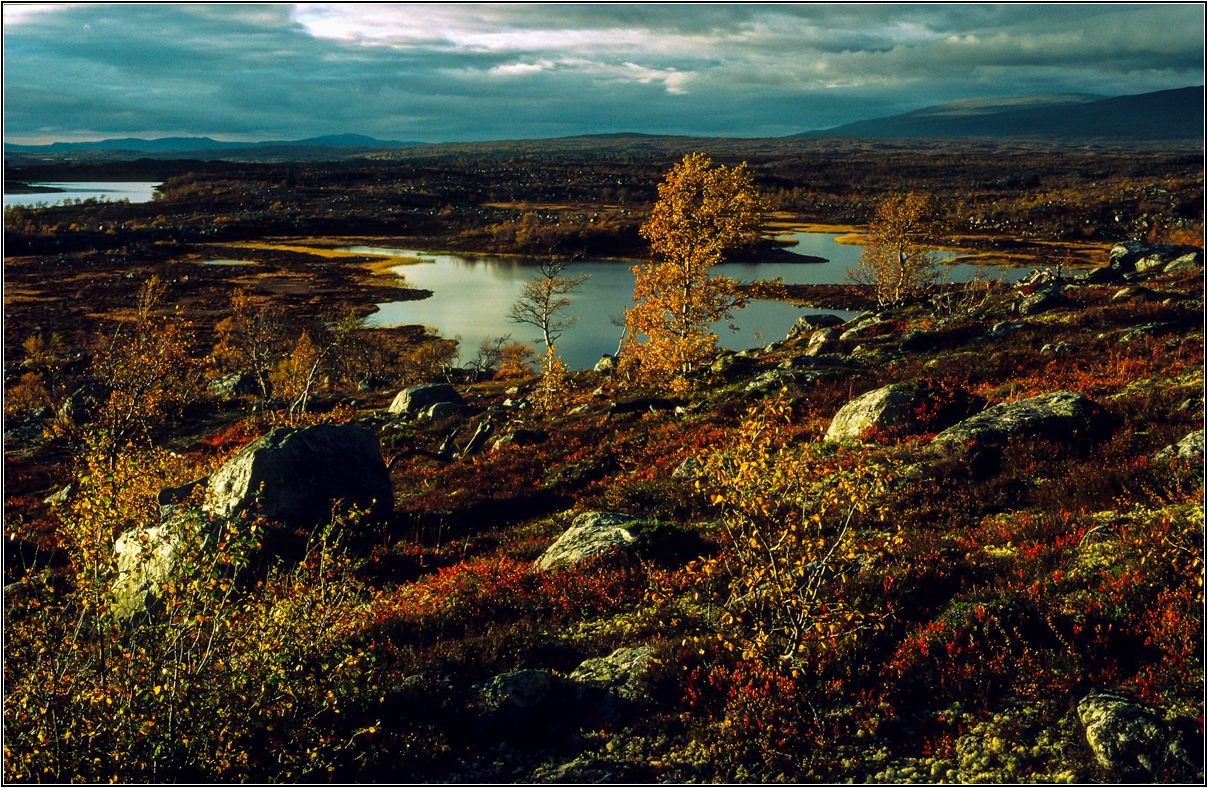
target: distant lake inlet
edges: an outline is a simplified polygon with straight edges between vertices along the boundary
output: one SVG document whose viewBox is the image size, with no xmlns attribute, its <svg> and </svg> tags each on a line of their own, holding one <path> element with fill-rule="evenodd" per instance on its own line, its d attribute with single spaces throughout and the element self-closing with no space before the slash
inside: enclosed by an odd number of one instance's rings
<svg viewBox="0 0 1208 788">
<path fill-rule="evenodd" d="M 132 203 L 152 202 L 155 192 L 162 182 L 29 182 L 28 186 L 53 189 L 57 191 L 44 191 L 22 194 L 4 194 L 4 208 L 15 206 L 35 207 L 39 205 L 52 206 L 61 205 L 68 200 L 80 200 L 93 199 L 115 201 L 126 200 Z"/>
</svg>

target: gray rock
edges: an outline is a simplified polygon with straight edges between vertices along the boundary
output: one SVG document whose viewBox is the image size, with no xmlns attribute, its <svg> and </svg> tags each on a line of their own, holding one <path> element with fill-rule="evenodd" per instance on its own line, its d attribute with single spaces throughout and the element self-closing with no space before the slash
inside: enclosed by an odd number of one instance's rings
<svg viewBox="0 0 1208 788">
<path fill-rule="evenodd" d="M 216 537 L 221 529 L 221 523 L 208 523 L 197 511 L 179 510 L 158 526 L 131 528 L 121 534 L 114 543 L 114 551 L 118 576 L 111 588 L 110 610 L 116 619 L 124 621 L 140 614 L 153 611 L 158 602 L 162 584 L 171 576 L 183 554 L 193 547 L 204 549 L 206 540 Z"/>
<path fill-rule="evenodd" d="M 804 352 L 805 356 L 816 356 L 838 350 L 841 333 L 835 328 L 824 328 L 818 330 L 812 335 Z"/>
<path fill-rule="evenodd" d="M 843 325 L 843 319 L 834 314 L 816 314 L 812 315 L 802 315 L 797 318 L 786 337 L 786 341 L 811 333 L 823 328 L 831 328 Z"/>
<path fill-rule="evenodd" d="M 611 355 L 605 355 L 594 365 L 593 370 L 598 373 L 610 374 L 615 371 L 617 364 L 617 358 Z"/>
<path fill-rule="evenodd" d="M 1172 260 L 1165 266 L 1164 271 L 1169 273 L 1186 270 L 1200 270 L 1204 268 L 1203 254 L 1199 251 L 1182 255 Z"/>
<path fill-rule="evenodd" d="M 823 375 L 818 372 L 809 370 L 777 368 L 763 373 L 754 378 L 746 386 L 744 391 L 763 394 L 776 392 L 784 388 L 803 388 L 810 385 Z"/>
<path fill-rule="evenodd" d="M 1205 451 L 1205 436 L 1203 430 L 1198 430 L 1188 434 L 1181 440 L 1156 452 L 1153 457 L 1158 460 L 1167 460 L 1186 461 L 1198 464 L 1203 462 Z"/>
<path fill-rule="evenodd" d="M 467 412 L 467 408 L 463 404 L 455 402 L 437 402 L 427 407 L 421 414 L 422 418 L 431 421 L 435 421 L 463 415 Z"/>
<path fill-rule="evenodd" d="M 1025 327 L 1025 323 L 1013 322 L 998 322 L 993 325 L 987 335 L 992 338 L 1001 338 L 1015 331 L 1017 331 Z"/>
<path fill-rule="evenodd" d="M 838 337 L 841 340 L 846 341 L 880 335 L 888 332 L 889 322 L 877 319 L 870 320 L 862 320 L 854 326 L 845 329 Z"/>
<path fill-rule="evenodd" d="M 976 412 L 984 405 L 985 400 L 958 389 L 947 392 L 917 383 L 897 383 L 864 393 L 844 405 L 834 417 L 825 436 L 826 440 L 835 442 L 857 440 L 871 430 L 883 431 L 895 435 L 911 435 L 943 429 Z"/>
<path fill-rule="evenodd" d="M 1018 314 L 1026 316 L 1033 315 L 1069 306 L 1070 301 L 1060 289 L 1046 289 L 1025 296 L 1016 303 L 1016 310 Z"/>
<path fill-rule="evenodd" d="M 637 681 L 654 664 L 653 650 L 649 645 L 629 648 L 620 648 L 605 657 L 593 658 L 584 661 L 569 674 L 569 680 L 579 684 L 606 690 L 627 701 L 635 702 L 642 701 L 643 693 Z"/>
<path fill-rule="evenodd" d="M 416 386 L 404 389 L 398 393 L 387 410 L 392 413 L 415 414 L 438 402 L 464 403 L 461 397 L 451 385 L 443 383 L 435 383 Z"/>
<path fill-rule="evenodd" d="M 1063 341 L 1059 341 L 1054 343 L 1047 343 L 1043 345 L 1040 351 L 1042 355 L 1068 355 L 1073 352 L 1073 347 L 1070 343 Z"/>
<path fill-rule="evenodd" d="M 736 377 L 749 370 L 755 364 L 754 360 L 748 357 L 743 357 L 730 353 L 723 353 L 714 360 L 710 367 L 710 373 L 726 378 Z"/>
<path fill-rule="evenodd" d="M 1145 324 L 1128 329 L 1120 333 L 1117 339 L 1118 342 L 1127 343 L 1144 339 L 1163 336 L 1177 330 L 1178 325 L 1172 322 L 1158 322 Z"/>
<path fill-rule="evenodd" d="M 354 506 L 368 510 L 371 517 L 379 520 L 392 510 L 393 498 L 389 478 L 376 435 L 371 431 L 360 426 L 322 424 L 301 429 L 281 427 L 247 446 L 212 474 L 207 485 L 204 508 L 221 517 L 231 517 L 253 508 L 270 519 L 292 527 L 308 527 L 329 520 L 333 501 L 339 501 L 344 508 Z"/>
<path fill-rule="evenodd" d="M 1157 300 L 1158 294 L 1148 288 L 1135 285 L 1131 285 L 1119 289 L 1111 297 L 1111 302 L 1119 302 L 1129 300 L 1150 301 Z"/>
<path fill-rule="evenodd" d="M 526 446 L 531 445 L 536 445 L 542 443 L 548 439 L 548 433 L 544 430 L 515 429 L 500 437 L 495 443 L 493 448 L 497 449 L 503 446 L 510 445 Z"/>
<path fill-rule="evenodd" d="M 59 506 L 67 504 L 70 500 L 79 490 L 79 483 L 74 479 L 65 486 L 43 500 L 44 504 L 55 506 Z"/>
<path fill-rule="evenodd" d="M 209 394 L 217 399 L 230 400 L 245 396 L 254 396 L 262 393 L 255 375 L 249 372 L 242 371 L 226 374 L 207 383 L 207 390 Z"/>
<path fill-rule="evenodd" d="M 995 405 L 942 431 L 931 442 L 931 447 L 944 454 L 976 457 L 1000 449 L 1008 439 L 1036 438 L 1069 445 L 1086 445 L 1106 436 L 1110 429 L 1110 420 L 1101 407 L 1081 394 L 1067 391 L 1057 391 L 1018 401 Z"/>
<path fill-rule="evenodd" d="M 523 669 L 500 674 L 477 686 L 480 708 L 488 714 L 516 716 L 532 714 L 540 711 L 552 701 L 555 694 L 555 680 L 548 669 Z"/>
<path fill-rule="evenodd" d="M 1202 251 L 1192 246 L 1164 244 L 1152 244 L 1134 241 L 1127 241 L 1114 246 L 1109 253 L 1109 265 L 1121 271 L 1126 272 L 1152 270 L 1189 255 L 1194 257 L 1198 253 L 1202 264 Z"/>
<path fill-rule="evenodd" d="M 559 567 L 576 565 L 585 561 L 616 552 L 626 553 L 636 546 L 637 539 L 625 526 L 640 519 L 626 513 L 592 511 L 581 514 L 575 518 L 571 525 L 536 561 L 534 565 L 537 570 L 547 570 Z"/>
<path fill-rule="evenodd" d="M 1190 758 L 1179 738 L 1161 716 L 1124 693 L 1107 690 L 1093 690 L 1078 703 L 1077 712 L 1086 734 L 1086 738 L 1097 763 L 1117 779 L 1151 781 L 1160 777 L 1166 768 L 1184 772 Z"/>
</svg>

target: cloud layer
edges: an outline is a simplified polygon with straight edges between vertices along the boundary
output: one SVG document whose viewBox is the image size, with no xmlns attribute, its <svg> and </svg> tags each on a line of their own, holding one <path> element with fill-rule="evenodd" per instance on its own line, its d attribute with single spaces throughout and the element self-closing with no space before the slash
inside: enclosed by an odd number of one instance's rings
<svg viewBox="0 0 1208 788">
<path fill-rule="evenodd" d="M 98 5 L 4 6 L 5 136 L 14 143 L 134 135 L 205 134 L 226 139 L 292 138 L 354 131 L 384 138 L 435 141 L 499 139 L 626 131 L 734 136 L 778 136 L 958 99 L 1066 92 L 1129 94 L 1202 83 L 1205 17 L 1199 5 L 481 5 L 398 4 L 194 5 Z"/>
</svg>

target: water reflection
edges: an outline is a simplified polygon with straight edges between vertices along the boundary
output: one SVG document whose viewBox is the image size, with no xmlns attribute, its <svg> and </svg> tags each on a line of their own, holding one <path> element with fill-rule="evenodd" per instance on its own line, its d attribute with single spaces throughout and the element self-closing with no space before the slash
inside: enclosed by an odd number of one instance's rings
<svg viewBox="0 0 1208 788">
<path fill-rule="evenodd" d="M 61 205 L 68 200 L 104 199 L 111 201 L 127 200 L 131 203 L 142 203 L 151 201 L 160 182 L 31 182 L 31 186 L 58 188 L 60 191 L 28 194 L 4 194 L 3 203 L 6 208 L 17 205 L 29 207 L 39 205 L 52 206 Z"/>
<path fill-rule="evenodd" d="M 430 290 L 434 295 L 427 299 L 379 304 L 379 311 L 366 318 L 366 325 L 381 326 L 416 324 L 430 326 L 443 337 L 460 337 L 463 362 L 473 355 L 482 339 L 510 334 L 515 338 L 536 345 L 540 335 L 535 329 L 509 322 L 506 316 L 526 281 L 536 276 L 535 263 L 527 258 L 499 256 L 466 256 L 381 247 L 351 246 L 342 251 L 401 258 L 396 270 L 413 287 Z M 569 274 L 588 274 L 588 280 L 573 294 L 570 312 L 579 319 L 559 341 L 559 350 L 571 368 L 582 369 L 594 365 L 603 354 L 615 352 L 620 336 L 624 310 L 632 305 L 633 277 L 628 263 L 614 261 L 576 261 L 567 268 Z M 847 282 L 847 272 L 858 260 L 862 246 L 835 243 L 836 233 L 797 233 L 787 236 L 796 242 L 789 251 L 827 258 L 827 263 L 790 262 L 728 263 L 715 267 L 715 272 L 743 281 L 781 277 L 786 284 L 830 284 Z M 725 322 L 713 325 L 722 346 L 736 351 L 782 339 L 799 315 L 833 313 L 848 320 L 856 311 L 807 309 L 781 301 L 754 301 L 734 315 L 735 332 Z M 950 281 L 966 281 L 978 273 L 1000 275 L 1009 280 L 1026 273 L 1026 269 L 953 263 L 941 268 Z M 945 252 L 940 259 L 951 259 L 956 253 Z"/>
</svg>

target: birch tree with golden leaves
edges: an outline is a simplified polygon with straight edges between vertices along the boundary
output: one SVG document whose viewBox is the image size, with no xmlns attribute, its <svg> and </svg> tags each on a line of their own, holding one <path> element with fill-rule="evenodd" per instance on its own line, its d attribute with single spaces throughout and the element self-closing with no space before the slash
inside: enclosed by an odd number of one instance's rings
<svg viewBox="0 0 1208 788">
<path fill-rule="evenodd" d="M 856 283 L 872 286 L 879 306 L 895 306 L 925 294 L 936 286 L 939 275 L 933 250 L 923 243 L 933 231 L 930 219 L 930 202 L 926 195 L 907 193 L 887 196 L 877 207 L 874 219 L 869 226 L 868 239 L 857 267 L 850 272 Z"/>
<path fill-rule="evenodd" d="M 711 359 L 716 350 L 717 336 L 710 329 L 710 323 L 729 318 L 745 301 L 731 278 L 709 274 L 711 267 L 723 261 L 725 252 L 742 244 L 759 228 L 766 205 L 754 184 L 745 162 L 735 167 L 715 166 L 707 155 L 694 152 L 675 165 L 658 188 L 660 195 L 640 233 L 651 244 L 652 262 L 632 268 L 635 277 L 634 306 L 626 311 L 626 340 L 622 355 L 622 371 L 643 381 L 680 391 L 687 387 L 686 377 Z"/>
</svg>

